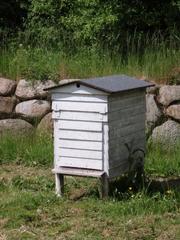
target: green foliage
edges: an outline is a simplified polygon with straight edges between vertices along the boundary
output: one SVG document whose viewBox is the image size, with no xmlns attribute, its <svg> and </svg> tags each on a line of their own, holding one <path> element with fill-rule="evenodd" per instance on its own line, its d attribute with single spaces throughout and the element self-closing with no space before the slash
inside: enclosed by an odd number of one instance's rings
<svg viewBox="0 0 180 240">
<path fill-rule="evenodd" d="M 179 30 L 180 12 L 178 1 L 173 0 L 159 1 L 125 1 L 127 0 L 119 1 L 115 0 L 111 1 L 89 0 L 80 0 L 76 1 L 62 0 L 55 1 L 51 0 L 46 1 L 44 0 L 32 0 L 31 3 L 28 14 L 27 25 L 34 39 L 40 39 L 45 42 L 53 44 L 59 44 L 75 48 L 83 45 L 90 46 L 99 45 L 114 48 L 115 46 L 121 49 L 126 47 L 127 32 L 129 36 L 135 31 L 139 34 L 136 34 L 137 37 L 136 42 L 147 32 L 153 33 L 159 31 L 164 35 L 168 35 L 175 29 Z"/>
<path fill-rule="evenodd" d="M 65 47 L 72 51 L 80 46 L 101 46 L 111 48 L 111 50 L 125 51 L 127 47 L 127 36 L 136 33 L 134 41 L 138 44 L 139 39 L 143 40 L 144 34 L 158 32 L 165 37 L 170 36 L 172 33 L 176 35 L 178 34 L 180 26 L 180 6 L 178 0 L 144 1 L 140 0 L 140 1 L 133 0 L 129 1 L 125 0 L 120 1 L 116 0 L 111 1 L 93 0 L 77 0 L 79 1 L 71 0 L 31 0 L 27 1 L 21 0 L 11 1 L 13 0 L 6 1 L 2 0 L 0 4 L 0 15 L 2 16 L 0 20 L 2 32 L 6 28 L 14 28 L 21 27 L 21 30 L 25 30 L 28 42 L 32 44 L 36 43 L 40 40 L 41 44 L 61 47 L 67 46 Z"/>
</svg>

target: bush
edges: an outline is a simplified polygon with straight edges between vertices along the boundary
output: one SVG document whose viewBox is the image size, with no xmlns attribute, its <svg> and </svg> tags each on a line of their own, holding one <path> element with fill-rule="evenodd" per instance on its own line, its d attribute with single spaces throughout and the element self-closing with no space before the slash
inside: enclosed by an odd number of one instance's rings
<svg viewBox="0 0 180 240">
<path fill-rule="evenodd" d="M 137 1 L 133 0 L 129 1 L 124 0 L 122 1 L 115 0 L 111 1 L 93 0 L 80 0 L 76 1 L 62 0 L 55 1 L 51 0 L 32 0 L 31 3 L 28 14 L 27 27 L 31 34 L 33 40 L 40 39 L 44 42 L 54 44 L 60 43 L 63 45 L 74 47 L 84 45 L 88 46 L 97 45 L 102 45 L 107 47 L 122 46 L 122 42 L 124 46 L 127 40 L 127 36 L 136 31 L 136 42 L 140 38 L 147 32 L 151 33 L 159 31 L 166 36 L 176 29 L 179 29 L 180 17 L 180 11 L 178 1 L 174 0 L 156 1 Z"/>
</svg>

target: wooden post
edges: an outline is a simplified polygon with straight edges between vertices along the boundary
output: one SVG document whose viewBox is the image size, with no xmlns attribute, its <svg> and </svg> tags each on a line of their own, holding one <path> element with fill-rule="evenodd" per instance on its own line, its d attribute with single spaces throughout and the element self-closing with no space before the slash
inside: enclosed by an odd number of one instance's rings
<svg viewBox="0 0 180 240">
<path fill-rule="evenodd" d="M 56 187 L 55 185 L 56 191 L 57 196 L 62 197 L 64 192 L 64 176 L 61 174 L 56 173 L 55 176 L 55 183 Z"/>
<path fill-rule="evenodd" d="M 101 198 L 107 198 L 109 193 L 109 180 L 107 174 L 106 173 L 102 175 L 101 180 Z"/>
</svg>

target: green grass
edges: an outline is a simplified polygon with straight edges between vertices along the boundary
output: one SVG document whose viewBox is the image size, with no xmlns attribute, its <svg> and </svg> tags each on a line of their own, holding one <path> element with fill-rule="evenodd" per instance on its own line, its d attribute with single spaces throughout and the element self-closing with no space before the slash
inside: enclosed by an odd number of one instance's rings
<svg viewBox="0 0 180 240">
<path fill-rule="evenodd" d="M 156 47 L 149 46 L 144 49 L 143 53 L 133 50 L 133 47 L 130 48 L 126 55 L 122 57 L 120 53 L 111 54 L 106 51 L 98 49 L 80 49 L 79 52 L 73 54 L 69 53 L 65 54 L 62 50 L 45 47 L 39 47 L 23 46 L 21 43 L 19 46 L 13 45 L 3 47 L 0 51 L 0 75 L 8 77 L 17 80 L 24 77 L 29 80 L 35 80 L 39 79 L 41 80 L 52 79 L 56 81 L 66 78 L 86 78 L 94 76 L 99 76 L 115 74 L 126 74 L 131 76 L 135 76 L 139 78 L 145 78 L 159 82 L 180 83 L 178 82 L 180 71 L 179 67 L 180 65 L 180 50 L 177 48 L 163 44 L 158 43 Z"/>
<path fill-rule="evenodd" d="M 5 136 L 0 138 L 0 163 L 10 163 L 12 162 L 18 164 L 23 164 L 29 166 L 43 165 L 48 167 L 52 165 L 53 161 L 53 141 L 51 137 L 43 135 L 39 136 L 33 135 L 35 136 L 23 137 L 21 136 L 17 137 L 9 136 Z M 161 145 L 157 145 L 147 144 L 147 151 L 145 163 L 146 173 L 151 174 L 165 176 L 169 176 L 173 175 L 180 176 L 180 145 L 178 144 L 173 147 L 169 148 L 165 148 Z"/>
<path fill-rule="evenodd" d="M 0 157 L 1 161 L 0 176 L 0 239 L 20 240 L 29 239 L 66 239 L 71 240 L 90 239 L 94 240 L 109 239 L 125 240 L 144 239 L 179 239 L 180 235 L 180 192 L 172 188 L 163 192 L 151 189 L 150 193 L 147 188 L 134 193 L 130 188 L 125 191 L 114 193 L 106 200 L 100 200 L 98 192 L 99 184 L 96 179 L 68 177 L 65 180 L 65 196 L 61 198 L 56 197 L 54 193 L 54 177 L 51 173 L 52 160 L 53 156 L 52 140 L 42 136 L 29 138 L 15 138 L 8 136 L 0 139 Z M 148 149 L 148 153 L 146 161 L 146 173 L 158 176 L 180 176 L 179 151 L 178 145 L 173 149 L 165 150 L 160 146 L 157 147 L 150 145 Z M 78 200 L 71 196 L 76 196 L 80 192 L 87 192 Z"/>
<path fill-rule="evenodd" d="M 39 136 L 33 135 L 35 136 L 24 136 L 26 137 L 20 136 L 4 136 L 0 138 L 0 163 L 4 163 L 13 162 L 18 164 L 22 164 L 30 166 L 43 165 L 50 166 L 51 163 L 52 165 L 53 159 L 53 146 L 52 139 L 47 135 Z"/>
<path fill-rule="evenodd" d="M 50 174 L 50 170 L 38 167 L 27 167 L 10 164 L 3 164 L 0 171 L 1 177 L 0 191 L 1 195 L 0 202 L 0 234 L 6 238 L 11 240 L 30 239 L 77 239 L 111 239 L 163 239 L 167 237 L 171 239 L 178 239 L 179 236 L 180 214 L 179 210 L 180 196 L 179 192 L 173 191 L 163 194 L 155 193 L 150 196 L 146 192 L 132 193 L 128 197 L 122 198 L 120 202 L 116 198 L 111 197 L 107 200 L 101 200 L 92 188 L 93 193 L 77 201 L 68 200 L 71 193 L 82 187 L 91 188 L 91 180 L 87 179 L 73 178 L 66 178 L 66 192 L 64 198 L 57 198 L 54 193 L 54 179 Z"/>
<path fill-rule="evenodd" d="M 162 176 L 180 176 L 180 144 L 177 144 L 172 147 L 164 146 L 163 146 L 159 144 L 149 144 L 147 150 L 146 163 L 145 167 L 148 174 L 152 174 Z"/>
</svg>

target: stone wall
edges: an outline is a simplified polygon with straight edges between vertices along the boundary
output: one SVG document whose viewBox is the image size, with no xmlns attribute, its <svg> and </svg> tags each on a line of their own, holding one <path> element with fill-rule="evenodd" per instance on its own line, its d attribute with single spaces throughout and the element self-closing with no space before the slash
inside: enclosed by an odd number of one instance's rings
<svg viewBox="0 0 180 240">
<path fill-rule="evenodd" d="M 40 82 L 35 82 L 34 84 L 23 79 L 17 82 L 4 78 L 0 78 L 0 134 L 5 133 L 21 134 L 30 133 L 36 130 L 38 133 L 47 132 L 52 132 L 51 107 L 50 98 L 47 92 L 43 91 L 44 88 L 53 86 L 56 84 L 52 81 Z M 152 141 L 160 141 L 162 142 L 167 141 L 173 143 L 180 140 L 180 86 L 169 86 L 167 85 L 161 86 L 155 85 L 157 86 L 147 89 L 146 100 L 147 107 L 146 120 L 146 128 L 147 138 L 151 137 Z"/>
<path fill-rule="evenodd" d="M 43 91 L 44 88 L 53 86 L 56 84 L 51 81 L 47 81 L 43 83 L 38 81 L 34 83 L 34 84 L 23 79 L 18 82 L 3 78 L 0 78 L 0 134 L 12 133 L 13 134 L 28 134 L 35 131 L 42 132 L 52 131 L 51 108 L 50 100 L 47 92 Z"/>
<path fill-rule="evenodd" d="M 147 111 L 146 116 L 146 121 L 147 137 L 151 137 L 154 142 L 167 142 L 173 144 L 180 141 L 180 86 L 174 85 L 164 85 L 158 86 L 157 86 L 147 89 L 146 100 L 146 107 Z"/>
</svg>

